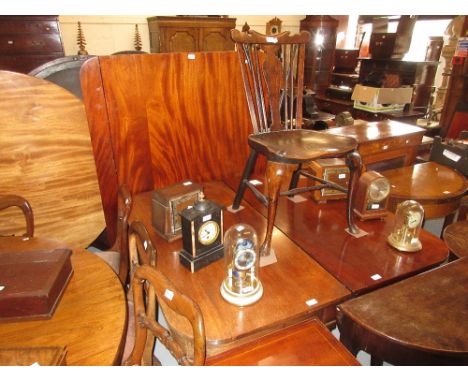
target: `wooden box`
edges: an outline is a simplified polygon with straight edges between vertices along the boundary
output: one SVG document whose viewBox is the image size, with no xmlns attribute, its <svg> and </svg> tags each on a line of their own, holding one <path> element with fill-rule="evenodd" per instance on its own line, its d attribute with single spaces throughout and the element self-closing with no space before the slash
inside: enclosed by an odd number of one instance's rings
<svg viewBox="0 0 468 382">
<path fill-rule="evenodd" d="M 58 249 L 54 250 L 39 250 L 20 252 L 7 252 L 0 255 L 0 321 L 7 320 L 15 321 L 20 320 L 43 319 L 51 318 L 72 275 L 73 271 L 70 258 L 72 250 L 66 249 Z"/>
<path fill-rule="evenodd" d="M 343 187 L 347 188 L 349 181 L 349 169 L 343 159 L 339 158 L 331 158 L 329 159 L 320 159 L 310 163 L 307 171 L 318 177 L 328 181 L 336 183 Z M 326 202 L 327 200 L 346 199 L 347 194 L 332 188 L 322 188 L 324 189 L 312 191 L 312 199 L 318 202 Z M 310 182 L 314 185 L 320 184 L 319 182 L 311 180 Z"/>
<path fill-rule="evenodd" d="M 179 213 L 187 207 L 193 204 L 200 199 L 200 195 L 202 191 L 202 186 L 187 180 L 154 191 L 152 195 L 152 224 L 157 233 L 170 242 L 175 240 L 181 237 L 181 221 Z"/>
</svg>

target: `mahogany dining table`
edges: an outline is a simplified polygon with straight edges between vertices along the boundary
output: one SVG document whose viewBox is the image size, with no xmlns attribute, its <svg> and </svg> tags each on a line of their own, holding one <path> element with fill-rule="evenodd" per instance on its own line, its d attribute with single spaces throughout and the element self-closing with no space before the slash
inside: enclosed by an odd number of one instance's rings
<svg viewBox="0 0 468 382">
<path fill-rule="evenodd" d="M 197 302 L 204 317 L 208 364 L 210 357 L 235 348 L 254 340 L 316 317 L 326 324 L 335 322 L 336 305 L 349 297 L 351 292 L 323 268 L 302 249 L 278 229 L 274 228 L 273 235 L 277 262 L 260 268 L 259 276 L 264 288 L 263 296 L 252 305 L 241 307 L 233 305 L 224 300 L 220 292 L 221 283 L 227 275 L 224 259 L 220 259 L 193 273 L 180 264 L 179 253 L 182 248 L 182 239 L 168 242 L 152 228 L 152 191 L 134 195 L 134 202 L 129 221 L 140 220 L 145 224 L 157 251 L 157 266 L 174 284 L 182 292 Z M 261 238 L 266 231 L 266 218 L 246 204 L 244 209 L 234 213 L 225 209 L 223 215 L 225 230 L 237 223 L 251 224 Z M 205 198 L 227 207 L 234 197 L 234 192 L 222 182 L 203 182 Z M 180 322 L 168 312 L 164 312 L 167 323 L 188 339 L 191 333 L 190 327 Z"/>
<path fill-rule="evenodd" d="M 420 239 L 422 243 L 422 250 L 414 253 L 401 252 L 393 248 L 386 241 L 394 226 L 394 216 L 391 212 L 383 219 L 363 221 L 356 219 L 356 225 L 368 234 L 362 237 L 354 237 L 346 232 L 346 200 L 335 200 L 324 203 L 316 203 L 311 198 L 311 194 L 303 193 L 293 198 L 279 197 L 275 226 L 351 291 L 356 296 L 406 278 L 438 266 L 447 260 L 449 252 L 447 247 L 441 239 L 425 230 L 421 230 Z M 267 210 L 251 192 L 246 191 L 243 202 L 252 206 L 266 217 Z M 238 178 L 225 179 L 231 189 L 236 190 L 238 183 Z M 258 177 L 256 186 L 259 191 L 263 191 L 262 177 Z"/>
</svg>

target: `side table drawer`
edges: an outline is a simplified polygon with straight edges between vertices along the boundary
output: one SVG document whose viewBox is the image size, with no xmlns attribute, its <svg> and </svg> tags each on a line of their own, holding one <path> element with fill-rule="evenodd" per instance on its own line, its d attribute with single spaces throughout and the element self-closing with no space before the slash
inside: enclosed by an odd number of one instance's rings
<svg viewBox="0 0 468 382">
<path fill-rule="evenodd" d="M 414 135 L 408 136 L 394 137 L 377 141 L 373 141 L 361 143 L 358 148 L 361 155 L 369 155 L 397 149 L 405 148 L 409 149 L 415 146 L 419 146 L 422 140 L 422 135 Z"/>
</svg>

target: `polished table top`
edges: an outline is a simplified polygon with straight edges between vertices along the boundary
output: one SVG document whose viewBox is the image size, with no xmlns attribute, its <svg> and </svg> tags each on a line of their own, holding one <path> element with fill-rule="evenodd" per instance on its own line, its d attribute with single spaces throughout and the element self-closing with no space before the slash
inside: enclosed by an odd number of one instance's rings
<svg viewBox="0 0 468 382">
<path fill-rule="evenodd" d="M 108 265 L 95 255 L 83 249 L 73 250 L 71 260 L 74 272 L 51 319 L 5 323 L 0 323 L 0 348 L 54 346 L 66 347 L 67 351 L 66 360 L 67 365 L 76 366 L 109 366 L 119 362 L 121 344 L 125 328 L 126 316 L 126 302 L 123 288 L 117 276 Z M 16 250 L 63 248 L 60 243 L 50 240 L 33 238 L 26 242 L 21 241 L 20 237 L 0 238 L 0 254 L 12 248 L 12 241 Z"/>
<path fill-rule="evenodd" d="M 421 200 L 449 200 L 453 198 L 459 198 L 464 195 L 467 189 L 468 183 L 463 175 L 456 171 L 446 166 L 433 162 L 427 162 L 384 171 L 381 173 L 388 178 L 392 185 L 391 194 L 393 197 L 404 198 L 408 198 L 412 197 Z"/>
<path fill-rule="evenodd" d="M 386 241 L 393 228 L 394 220 L 393 214 L 389 214 L 385 220 L 372 220 L 364 222 L 357 220 L 358 227 L 369 234 L 358 239 L 345 232 L 346 225 L 346 201 L 330 201 L 325 204 L 320 204 L 313 202 L 308 194 L 300 194 L 305 200 L 297 203 L 286 197 L 279 197 L 275 226 L 293 241 L 355 294 L 361 294 L 439 265 L 448 258 L 448 249 L 444 242 L 427 231 L 422 230 L 420 237 L 422 244 L 422 250 L 415 253 L 407 253 L 401 252 L 389 246 Z M 244 205 L 251 204 L 266 217 L 266 209 L 255 197 L 251 192 L 247 191 L 244 197 Z M 232 178 L 226 181 L 232 189 L 237 189 L 238 179 Z M 278 240 L 273 236 L 272 244 L 274 249 L 278 244 Z M 258 189 L 263 191 L 263 185 L 259 185 Z"/>
<path fill-rule="evenodd" d="M 223 258 L 192 274 L 180 264 L 178 252 L 183 248 L 181 239 L 169 243 L 156 233 L 151 224 L 151 192 L 146 192 L 135 196 L 130 220 L 141 220 L 146 225 L 157 251 L 157 266 L 175 285 L 179 290 L 196 301 L 200 307 L 204 317 L 208 356 L 237 346 L 241 343 L 315 316 L 325 322 L 334 321 L 336 304 L 348 298 L 350 291 L 339 282 L 285 235 L 276 228 L 273 233 L 277 263 L 260 268 L 259 276 L 264 288 L 264 293 L 261 299 L 253 305 L 240 308 L 225 301 L 220 294 L 220 286 L 226 275 Z M 248 205 L 244 209 L 236 213 L 224 210 L 224 227 L 225 231 L 234 224 L 247 223 L 253 226 L 261 238 L 266 232 L 266 219 Z M 207 199 L 215 201 L 227 207 L 232 203 L 234 192 L 221 182 L 204 183 L 204 192 Z M 187 334 L 191 332 L 185 327 L 176 328 Z M 171 318 L 166 317 L 171 325 Z"/>
<path fill-rule="evenodd" d="M 449 225 L 445 229 L 443 233 L 443 238 L 449 249 L 455 256 L 460 257 L 468 257 L 468 220 L 463 220 Z"/>
<path fill-rule="evenodd" d="M 280 331 L 243 345 L 235 350 L 223 353 L 211 358 L 205 365 L 212 366 L 355 366 L 360 365 L 356 359 L 334 336 L 319 320 L 314 319 L 308 322 L 292 326 L 286 330 Z"/>
<path fill-rule="evenodd" d="M 359 331 L 361 335 L 353 340 L 358 341 L 361 349 L 368 344 L 371 350 L 374 346 L 383 360 L 397 364 L 466 364 L 468 360 L 468 258 L 463 258 L 390 286 L 345 302 L 339 306 L 338 326 L 345 342 Z"/>
<path fill-rule="evenodd" d="M 392 211 L 396 210 L 398 204 L 405 200 L 412 199 L 417 201 L 422 204 L 425 209 L 425 217 L 429 219 L 442 217 L 452 213 L 458 208 L 460 202 L 468 187 L 468 183 L 463 175 L 449 167 L 433 162 L 427 162 L 390 170 L 382 171 L 382 175 L 388 178 L 391 184 L 391 190 L 389 202 L 389 207 Z"/>
<path fill-rule="evenodd" d="M 334 127 L 326 130 L 326 133 L 336 135 L 343 135 L 355 138 L 360 143 L 384 139 L 401 136 L 406 136 L 414 134 L 421 135 L 426 131 L 422 128 L 412 125 L 391 120 L 387 120 L 372 122 L 361 120 L 356 120 L 354 124 L 350 126 Z"/>
</svg>

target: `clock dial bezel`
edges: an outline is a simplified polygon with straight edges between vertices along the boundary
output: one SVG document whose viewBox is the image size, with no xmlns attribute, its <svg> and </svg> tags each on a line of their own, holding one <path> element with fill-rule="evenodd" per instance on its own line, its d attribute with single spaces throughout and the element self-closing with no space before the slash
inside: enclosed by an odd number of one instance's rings
<svg viewBox="0 0 468 382">
<path fill-rule="evenodd" d="M 422 219 L 421 213 L 417 211 L 409 211 L 407 217 L 407 223 L 408 228 L 413 229 L 418 227 Z"/>
<path fill-rule="evenodd" d="M 377 178 L 370 183 L 368 191 L 369 199 L 372 202 L 380 202 L 386 198 L 387 198 L 390 193 L 390 187 L 391 187 L 390 183 L 386 178 L 382 177 L 383 178 Z"/>
<path fill-rule="evenodd" d="M 247 249 L 242 249 L 235 254 L 234 257 L 233 262 L 234 260 L 234 265 L 237 270 L 244 271 L 251 269 L 255 264 L 256 258 L 257 257 L 256 253 L 253 249 L 249 248 L 245 248 Z"/>
<path fill-rule="evenodd" d="M 208 246 L 212 244 L 216 241 L 219 236 L 220 232 L 220 227 L 218 223 L 216 221 L 210 220 L 211 221 L 204 222 L 198 229 L 197 238 L 199 243 L 205 246 Z M 208 232 L 211 236 L 207 239 L 202 237 L 203 232 L 207 229 L 205 228 L 210 226 L 214 226 L 215 227 L 215 231 L 214 233 Z"/>
</svg>

